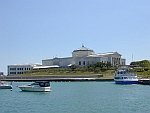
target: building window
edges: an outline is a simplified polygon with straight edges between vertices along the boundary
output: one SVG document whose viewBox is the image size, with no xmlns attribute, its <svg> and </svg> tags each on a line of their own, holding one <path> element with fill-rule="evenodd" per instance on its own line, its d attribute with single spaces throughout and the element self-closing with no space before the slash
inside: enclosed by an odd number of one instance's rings
<svg viewBox="0 0 150 113">
<path fill-rule="evenodd" d="M 16 68 L 10 68 L 10 70 L 16 70 Z"/>
<path fill-rule="evenodd" d="M 79 61 L 79 65 L 81 65 L 81 61 Z"/>
<path fill-rule="evenodd" d="M 16 72 L 10 72 L 10 74 L 16 74 Z"/>
<path fill-rule="evenodd" d="M 83 65 L 85 65 L 85 61 L 83 61 Z"/>
</svg>

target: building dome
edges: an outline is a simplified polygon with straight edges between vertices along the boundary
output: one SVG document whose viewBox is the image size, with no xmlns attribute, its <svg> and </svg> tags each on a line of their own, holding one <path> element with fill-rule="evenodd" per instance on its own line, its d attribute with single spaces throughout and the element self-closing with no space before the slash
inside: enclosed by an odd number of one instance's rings
<svg viewBox="0 0 150 113">
<path fill-rule="evenodd" d="M 73 51 L 73 52 L 82 51 L 89 51 L 94 52 L 94 51 L 88 48 L 86 48 L 83 44 L 82 47 Z"/>
<path fill-rule="evenodd" d="M 82 47 L 73 51 L 72 54 L 73 57 L 84 57 L 89 55 L 94 54 L 94 51 L 90 49 L 85 47 L 83 44 Z"/>
</svg>

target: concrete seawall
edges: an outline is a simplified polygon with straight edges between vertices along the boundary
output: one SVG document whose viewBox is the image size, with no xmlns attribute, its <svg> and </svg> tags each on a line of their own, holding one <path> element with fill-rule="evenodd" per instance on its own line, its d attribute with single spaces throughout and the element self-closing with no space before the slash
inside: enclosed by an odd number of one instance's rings
<svg viewBox="0 0 150 113">
<path fill-rule="evenodd" d="M 77 82 L 92 81 L 113 81 L 113 79 L 111 78 L 103 78 L 102 76 L 98 75 L 83 75 L 85 76 L 81 75 L 75 76 L 75 75 L 59 76 L 56 75 L 55 77 L 55 75 L 51 76 L 41 75 L 43 76 L 8 76 L 0 77 L 0 80 L 3 81 L 9 81 L 20 82 L 24 82 L 39 81 L 43 81 L 58 82 Z"/>
</svg>

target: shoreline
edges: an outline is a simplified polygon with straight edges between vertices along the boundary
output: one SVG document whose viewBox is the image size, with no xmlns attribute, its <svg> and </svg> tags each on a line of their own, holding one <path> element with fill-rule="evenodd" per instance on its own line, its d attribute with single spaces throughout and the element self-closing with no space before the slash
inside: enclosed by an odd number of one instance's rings
<svg viewBox="0 0 150 113">
<path fill-rule="evenodd" d="M 98 75 L 85 75 L 87 76 L 80 75 L 76 76 L 72 75 L 62 76 L 53 75 L 53 76 L 42 75 L 40 76 L 2 76 L 0 77 L 0 81 L 15 82 L 29 82 L 42 81 L 57 82 L 112 82 L 115 80 L 111 77 L 102 77 L 101 75 L 101 77 Z M 145 85 L 150 85 L 150 79 L 139 79 L 138 84 Z"/>
<path fill-rule="evenodd" d="M 92 81 L 114 81 L 114 79 L 112 78 L 108 78 L 102 76 L 104 75 L 99 76 L 101 75 L 80 75 L 76 76 L 72 75 L 60 76 L 55 75 L 47 76 L 49 75 L 44 75 L 38 76 L 40 75 L 36 76 L 35 75 L 33 76 L 10 76 L 0 77 L 0 80 L 3 81 L 19 82 L 24 82 L 39 81 L 43 81 L 58 82 L 77 82 Z"/>
</svg>

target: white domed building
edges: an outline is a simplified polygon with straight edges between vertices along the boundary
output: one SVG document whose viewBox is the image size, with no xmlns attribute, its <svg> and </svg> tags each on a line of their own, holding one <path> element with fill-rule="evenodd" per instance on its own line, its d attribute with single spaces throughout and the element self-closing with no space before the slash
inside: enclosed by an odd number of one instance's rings
<svg viewBox="0 0 150 113">
<path fill-rule="evenodd" d="M 49 59 L 42 60 L 42 65 L 44 66 L 48 66 L 57 65 L 61 67 L 65 67 L 73 65 L 82 66 L 80 67 L 86 66 L 92 64 L 94 64 L 98 62 L 105 62 L 105 63 L 109 62 L 113 65 L 115 66 L 116 65 L 125 65 L 125 59 L 123 59 L 121 58 L 121 54 L 120 54 L 116 52 L 110 52 L 108 53 L 96 54 L 92 49 L 86 48 L 83 44 L 82 47 L 73 51 L 72 53 L 72 57 L 61 58 L 57 58 Z"/>
</svg>

